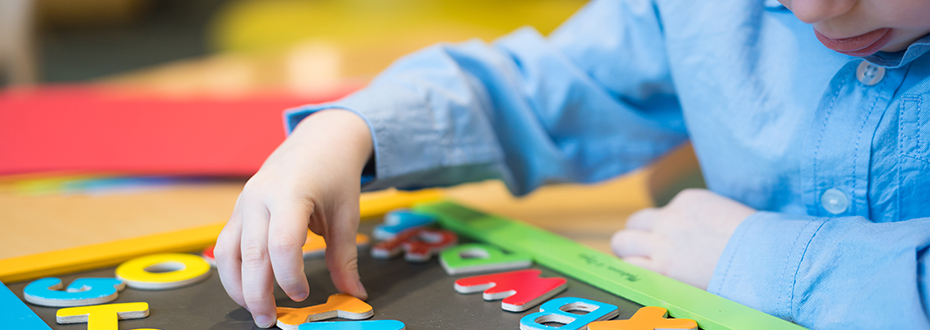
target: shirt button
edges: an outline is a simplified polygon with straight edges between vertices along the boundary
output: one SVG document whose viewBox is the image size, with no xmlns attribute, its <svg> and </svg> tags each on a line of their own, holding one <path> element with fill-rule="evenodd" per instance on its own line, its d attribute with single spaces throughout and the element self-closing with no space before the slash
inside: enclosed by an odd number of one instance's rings
<svg viewBox="0 0 930 330">
<path fill-rule="evenodd" d="M 845 194 L 841 191 L 832 187 L 824 192 L 821 198 L 821 203 L 824 209 L 832 214 L 840 214 L 846 211 L 849 205 L 849 201 Z"/>
<path fill-rule="evenodd" d="M 857 69 L 857 77 L 859 81 L 863 84 L 867 86 L 871 86 L 879 83 L 883 79 L 885 72 L 885 68 L 873 65 L 867 61 L 863 60 L 860 64 Z"/>
</svg>

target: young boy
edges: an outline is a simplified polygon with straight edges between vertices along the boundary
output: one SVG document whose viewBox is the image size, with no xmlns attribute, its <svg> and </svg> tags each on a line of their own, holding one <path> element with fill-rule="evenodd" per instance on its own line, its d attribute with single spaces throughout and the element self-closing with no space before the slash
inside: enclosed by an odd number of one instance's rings
<svg viewBox="0 0 930 330">
<path fill-rule="evenodd" d="M 339 102 L 290 110 L 287 117 L 292 133 L 249 182 L 217 244 L 216 256 L 224 286 L 234 300 L 249 310 L 261 328 L 274 324 L 273 278 L 293 300 L 305 300 L 309 291 L 300 251 L 308 227 L 327 238 L 326 261 L 337 289 L 361 298 L 368 296 L 357 273 L 354 237 L 357 228 L 360 173 L 365 188 L 441 186 L 492 178 L 502 179 L 515 194 L 524 194 L 547 182 L 592 182 L 604 180 L 642 166 L 689 138 L 693 143 L 709 189 L 683 191 L 667 207 L 636 212 L 611 242 L 616 253 L 626 260 L 809 328 L 930 328 L 930 157 L 930 2 L 923 0 L 724 0 L 718 1 L 595 0 L 547 39 L 526 28 L 489 45 L 478 42 L 432 47 L 397 62 L 365 89 Z"/>
</svg>

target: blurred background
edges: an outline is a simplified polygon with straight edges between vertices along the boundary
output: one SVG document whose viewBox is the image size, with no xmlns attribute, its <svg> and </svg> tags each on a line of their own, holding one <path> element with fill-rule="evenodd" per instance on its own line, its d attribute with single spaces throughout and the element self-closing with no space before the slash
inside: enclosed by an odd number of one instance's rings
<svg viewBox="0 0 930 330">
<path fill-rule="evenodd" d="M 437 42 L 457 42 L 477 37 L 489 41 L 528 24 L 547 34 L 585 3 L 579 0 L 197 0 L 0 0 L 0 175 L 43 173 L 248 177 L 285 137 L 280 113 L 287 108 L 337 99 L 359 88 L 398 57 Z"/>
<path fill-rule="evenodd" d="M 488 41 L 528 24 L 547 34 L 585 3 L 578 0 L 199 0 L 0 0 L 0 175 L 62 171 L 66 172 L 249 177 L 284 136 L 280 112 L 287 108 L 337 99 L 359 88 L 398 57 L 437 42 L 456 42 L 478 37 Z"/>
<path fill-rule="evenodd" d="M 490 40 L 524 25 L 532 25 L 546 34 L 585 3 L 578 0 L 511 0 L 507 1 L 473 0 L 196 0 L 2 0 L 0 4 L 0 31 L 3 84 L 82 82 L 109 78 L 129 72 L 151 70 L 167 64 L 190 64 L 193 59 L 233 62 L 228 64 L 234 70 L 249 70 L 253 64 L 265 72 L 242 75 L 239 79 L 255 79 L 246 83 L 268 87 L 297 83 L 293 73 L 284 69 L 298 69 L 302 75 L 320 74 L 363 79 L 369 78 L 399 56 L 435 42 L 464 40 L 475 37 Z M 331 61 L 314 65 L 299 62 L 303 60 Z"/>
</svg>

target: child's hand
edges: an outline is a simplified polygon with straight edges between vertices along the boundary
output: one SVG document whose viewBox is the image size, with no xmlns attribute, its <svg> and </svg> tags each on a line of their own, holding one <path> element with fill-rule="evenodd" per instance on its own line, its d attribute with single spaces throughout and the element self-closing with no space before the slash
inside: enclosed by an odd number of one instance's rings
<svg viewBox="0 0 930 330">
<path fill-rule="evenodd" d="M 661 273 L 689 284 L 706 290 L 718 261 L 727 243 L 739 224 L 756 210 L 707 190 L 699 189 L 689 189 L 679 193 L 667 206 L 658 209 L 652 208 L 639 211 L 628 218 L 625 229 L 614 234 L 611 241 L 612 251 L 628 262 Z"/>
<path fill-rule="evenodd" d="M 359 219 L 360 176 L 364 165 L 372 153 L 372 143 L 368 126 L 360 117 L 347 111 L 339 110 L 326 110 L 312 115 L 302 121 L 287 140 L 279 146 L 244 187 L 229 221 L 218 238 L 215 250 L 215 257 L 221 280 L 231 298 L 251 312 L 256 324 L 261 327 L 270 327 L 276 323 L 276 307 L 273 295 L 273 278 L 292 300 L 301 301 L 309 295 L 309 285 L 305 274 L 301 247 L 305 243 L 308 228 L 323 237 L 327 243 L 325 259 L 333 281 L 339 291 L 367 300 L 367 294 L 359 279 L 355 238 Z"/>
</svg>

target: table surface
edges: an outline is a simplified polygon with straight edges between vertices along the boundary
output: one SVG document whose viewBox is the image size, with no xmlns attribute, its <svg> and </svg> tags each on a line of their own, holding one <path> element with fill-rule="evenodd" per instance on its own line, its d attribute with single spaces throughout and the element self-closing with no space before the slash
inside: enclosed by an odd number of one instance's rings
<svg viewBox="0 0 930 330">
<path fill-rule="evenodd" d="M 223 222 L 228 218 L 245 181 L 235 180 L 176 185 L 139 190 L 96 194 L 51 194 L 29 195 L 10 191 L 0 192 L 0 222 L 5 230 L 0 230 L 0 259 L 14 257 L 185 229 Z M 494 181 L 463 185 L 443 190 L 447 197 L 481 210 L 529 222 L 602 251 L 609 251 L 609 239 L 611 234 L 622 227 L 627 216 L 637 210 L 652 205 L 646 187 L 647 171 L 642 171 L 601 184 L 587 186 L 568 184 L 543 187 L 532 194 L 521 198 L 512 197 L 501 183 Z M 377 198 L 377 193 L 363 198 Z"/>
</svg>

